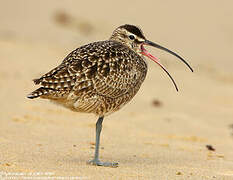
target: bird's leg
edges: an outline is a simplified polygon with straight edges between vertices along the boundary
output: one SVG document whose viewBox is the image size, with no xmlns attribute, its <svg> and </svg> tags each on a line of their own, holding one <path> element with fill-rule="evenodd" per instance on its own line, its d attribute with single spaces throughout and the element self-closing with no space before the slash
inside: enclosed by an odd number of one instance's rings
<svg viewBox="0 0 233 180">
<path fill-rule="evenodd" d="M 110 162 L 101 162 L 99 159 L 99 147 L 100 139 L 100 135 L 102 128 L 102 124 L 104 117 L 102 116 L 101 118 L 100 116 L 96 124 L 96 136 L 95 151 L 94 159 L 87 162 L 88 164 L 100 166 L 115 167 L 119 166 L 118 165 L 118 163 Z"/>
</svg>

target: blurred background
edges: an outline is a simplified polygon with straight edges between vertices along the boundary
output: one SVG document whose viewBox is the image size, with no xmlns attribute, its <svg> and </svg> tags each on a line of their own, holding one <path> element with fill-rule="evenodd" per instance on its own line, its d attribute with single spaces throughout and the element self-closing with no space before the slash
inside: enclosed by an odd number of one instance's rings
<svg viewBox="0 0 233 180">
<path fill-rule="evenodd" d="M 49 103 L 45 100 L 33 100 L 26 99 L 26 95 L 36 88 L 31 80 L 40 76 L 61 63 L 68 53 L 82 45 L 95 41 L 108 39 L 115 28 L 126 23 L 136 25 L 141 28 L 148 39 L 176 52 L 186 59 L 194 69 L 194 73 L 190 72 L 186 66 L 173 56 L 157 49 L 148 47 L 151 53 L 159 58 L 176 80 L 180 90 L 178 94 L 166 74 L 154 63 L 148 60 L 149 68 L 146 80 L 138 94 L 131 103 L 120 111 L 106 118 L 103 142 L 109 149 L 103 152 L 106 158 L 113 158 L 131 167 L 122 172 L 119 176 L 125 179 L 129 178 L 126 174 L 131 171 L 132 177 L 146 178 L 154 176 L 154 162 L 157 162 L 156 167 L 159 171 L 157 177 L 174 177 L 179 168 L 184 172 L 207 177 L 232 177 L 233 157 L 232 149 L 233 113 L 233 2 L 227 0 L 219 1 L 215 0 L 195 1 L 180 0 L 176 1 L 160 0 L 136 1 L 106 1 L 52 0 L 48 1 L 14 0 L 0 0 L 0 105 L 1 109 L 0 118 L 0 141 L 2 145 L 0 149 L 0 170 L 13 171 L 23 170 L 34 171 L 42 171 L 48 169 L 64 175 L 67 171 L 65 164 L 70 163 L 73 168 L 69 173 L 91 176 L 99 172 L 86 167 L 85 162 L 92 154 L 89 141 L 94 141 L 94 126 L 96 117 L 89 115 L 75 113 Z M 217 154 L 207 154 L 205 146 L 209 143 L 216 147 Z M 113 171 L 103 170 L 104 174 L 108 178 Z M 78 151 L 74 150 L 73 144 L 81 147 Z M 135 158 L 131 157 L 132 152 L 140 154 Z M 134 161 L 139 161 L 144 167 L 138 166 Z M 48 145 L 60 142 L 54 148 Z M 35 164 L 40 159 L 42 164 Z M 205 162 L 208 157 L 211 161 Z M 75 156 L 76 162 L 72 160 Z"/>
</svg>

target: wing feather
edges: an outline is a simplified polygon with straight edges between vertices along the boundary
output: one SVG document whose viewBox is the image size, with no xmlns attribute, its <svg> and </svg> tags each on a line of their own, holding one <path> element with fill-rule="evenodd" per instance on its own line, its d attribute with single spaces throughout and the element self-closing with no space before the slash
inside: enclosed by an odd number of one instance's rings
<svg viewBox="0 0 233 180">
<path fill-rule="evenodd" d="M 123 95 L 136 86 L 138 82 L 144 80 L 146 73 L 147 72 L 141 68 L 145 69 L 146 63 L 141 61 L 140 57 L 134 52 L 127 47 L 115 41 L 104 41 L 93 43 L 81 47 L 73 51 L 63 60 L 62 64 L 47 73 L 38 79 L 33 80 L 36 84 L 40 84 L 42 89 L 50 89 L 46 91 L 46 97 L 50 97 L 57 96 L 57 92 L 61 93 L 63 90 L 67 96 L 71 92 L 80 97 L 87 93 L 91 95 L 95 94 L 112 98 L 115 98 Z M 35 95 L 40 96 L 45 95 L 41 93 Z M 38 92 L 42 92 L 40 88 Z"/>
</svg>

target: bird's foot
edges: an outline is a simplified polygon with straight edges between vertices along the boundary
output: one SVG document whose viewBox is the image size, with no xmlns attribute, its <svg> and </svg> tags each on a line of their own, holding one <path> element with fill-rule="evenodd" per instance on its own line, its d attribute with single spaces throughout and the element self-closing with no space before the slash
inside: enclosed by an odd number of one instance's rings
<svg viewBox="0 0 233 180">
<path fill-rule="evenodd" d="M 112 162 L 102 162 L 96 159 L 92 159 L 94 160 L 87 161 L 87 164 L 98 166 L 113 167 L 114 168 L 118 167 L 118 163 Z"/>
</svg>

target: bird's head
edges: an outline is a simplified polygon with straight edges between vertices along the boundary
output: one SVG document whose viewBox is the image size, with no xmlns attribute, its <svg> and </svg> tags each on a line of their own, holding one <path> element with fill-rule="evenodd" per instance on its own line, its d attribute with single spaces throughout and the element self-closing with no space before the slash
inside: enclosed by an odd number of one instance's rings
<svg viewBox="0 0 233 180">
<path fill-rule="evenodd" d="M 159 63 L 159 59 L 155 57 L 146 50 L 144 46 L 146 45 L 158 48 L 159 49 L 163 50 L 175 56 L 181 60 L 181 61 L 187 65 L 189 69 L 193 72 L 193 70 L 189 64 L 180 56 L 174 52 L 153 42 L 146 39 L 141 29 L 136 26 L 127 24 L 125 24 L 115 29 L 110 39 L 111 40 L 117 41 L 123 44 L 133 50 L 140 55 L 142 55 L 146 56 L 158 64 L 168 75 L 171 79 L 177 91 L 178 91 L 177 85 L 172 77 L 161 63 Z"/>
<path fill-rule="evenodd" d="M 133 25 L 129 25 L 127 24 L 119 27 L 114 31 L 110 39 L 113 40 L 120 42 L 136 52 L 139 53 L 141 52 L 141 47 L 145 41 L 146 40 L 145 35 L 144 37 L 142 30 L 137 27 Z"/>
</svg>

